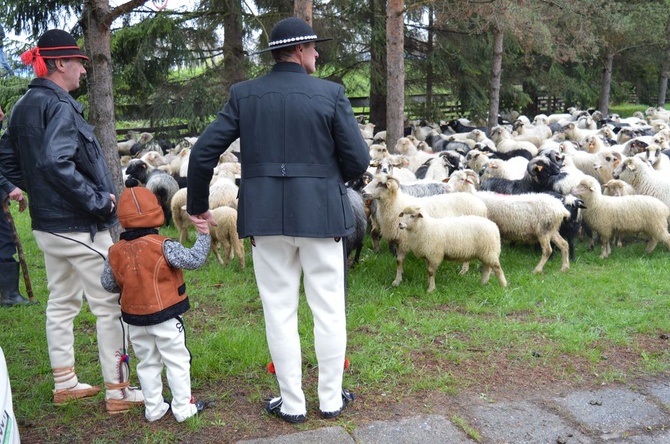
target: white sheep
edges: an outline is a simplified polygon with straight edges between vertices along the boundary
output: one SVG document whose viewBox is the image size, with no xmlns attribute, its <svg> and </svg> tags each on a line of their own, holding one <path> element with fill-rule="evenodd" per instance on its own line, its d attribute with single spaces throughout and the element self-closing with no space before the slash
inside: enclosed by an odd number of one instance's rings
<svg viewBox="0 0 670 444">
<path fill-rule="evenodd" d="M 584 141 L 587 136 L 596 134 L 597 130 L 592 130 L 581 128 L 577 126 L 576 122 L 570 122 L 563 126 L 560 130 L 565 136 L 567 140 L 580 143 Z"/>
<path fill-rule="evenodd" d="M 427 213 L 434 217 L 439 217 L 469 215 L 488 216 L 485 204 L 475 196 L 468 193 L 461 193 L 441 194 L 424 197 L 418 197 L 410 196 L 400 191 L 400 182 L 392 176 L 378 173 L 373 179 L 363 190 L 364 199 L 374 199 L 378 202 L 376 216 L 381 236 L 391 244 L 396 246 L 396 259 L 397 263 L 396 276 L 393 282 L 394 287 L 402 283 L 403 264 L 404 258 L 409 248 L 406 239 L 406 233 L 398 228 L 399 221 L 398 216 L 405 208 L 413 206 L 421 206 Z"/>
<path fill-rule="evenodd" d="M 179 240 L 182 244 L 188 240 L 188 227 L 192 224 L 185 209 L 187 201 L 187 188 L 181 188 L 176 192 L 172 198 L 170 206 L 171 206 L 172 216 L 173 223 L 179 234 Z"/>
<path fill-rule="evenodd" d="M 584 201 L 586 208 L 582 210 L 583 221 L 593 232 L 599 236 L 601 244 L 601 253 L 600 258 L 605 259 L 611 254 L 611 239 L 616 234 L 643 234 L 647 236 L 648 240 L 645 252 L 650 254 L 659 242 L 664 242 L 670 251 L 670 233 L 668 233 L 668 217 L 670 217 L 670 209 L 655 197 L 640 195 L 624 196 L 616 197 L 603 195 L 600 185 L 596 179 L 586 176 L 573 191 L 573 194 L 579 197 Z"/>
<path fill-rule="evenodd" d="M 655 143 L 649 145 L 645 148 L 643 152 L 636 154 L 635 156 L 640 158 L 647 162 L 655 170 L 666 170 L 670 169 L 670 159 L 665 155 L 661 152 L 662 150 L 661 146 Z"/>
<path fill-rule="evenodd" d="M 397 141 L 395 148 L 395 152 L 400 155 L 406 156 L 408 160 L 407 168 L 408 168 L 415 173 L 418 168 L 425 162 L 435 155 L 418 149 L 417 145 L 412 142 L 410 138 L 402 137 Z"/>
<path fill-rule="evenodd" d="M 495 177 L 513 180 L 518 180 L 524 177 L 529 163 L 529 161 L 522 157 L 516 156 L 507 160 L 497 159 L 491 159 L 487 162 L 481 175 L 481 180 L 484 180 L 488 178 Z"/>
<path fill-rule="evenodd" d="M 137 154 L 147 144 L 153 139 L 153 134 L 145 132 L 139 133 L 136 131 L 128 131 L 128 139 L 117 143 L 117 149 L 120 156 L 127 155 L 133 156 Z"/>
<path fill-rule="evenodd" d="M 619 179 L 610 179 L 602 185 L 602 194 L 608 196 L 621 197 L 619 196 L 635 195 L 636 193 L 633 187 L 629 184 Z"/>
<path fill-rule="evenodd" d="M 495 222 L 500 231 L 501 238 L 512 241 L 529 242 L 539 242 L 542 250 L 542 256 L 540 261 L 534 269 L 532 273 L 541 273 L 552 252 L 551 243 L 557 246 L 562 256 L 561 272 L 569 269 L 569 246 L 567 241 L 558 233 L 563 221 L 570 217 L 570 213 L 565 207 L 561 201 L 547 194 L 535 193 L 508 195 L 485 191 L 476 191 L 472 176 L 465 171 L 455 171 L 449 181 L 450 188 L 456 191 L 469 192 L 477 196 L 485 203 L 487 208 L 488 218 Z"/>
<path fill-rule="evenodd" d="M 654 170 L 645 162 L 641 159 L 636 157 L 630 157 L 621 162 L 613 173 L 613 178 L 622 180 L 632 185 L 637 194 L 652 196 L 660 200 L 670 208 L 670 176 L 664 173 Z"/>
<path fill-rule="evenodd" d="M 188 167 L 191 150 L 191 148 L 183 148 L 178 154 L 180 158 L 179 167 L 179 177 L 187 177 Z"/>
<path fill-rule="evenodd" d="M 170 204 L 172 215 L 172 221 L 179 234 L 179 242 L 184 243 L 188 238 L 188 229 L 192 224 L 185 209 L 187 201 L 187 188 L 180 188 L 172 197 Z M 237 193 L 238 187 L 227 179 L 221 179 L 210 186 L 209 197 L 209 210 L 225 206 L 235 209 L 237 209 Z"/>
<path fill-rule="evenodd" d="M 598 152 L 596 155 L 593 167 L 597 173 L 597 177 L 601 184 L 604 184 L 613 179 L 613 173 L 616 168 L 626 157 L 618 151 L 611 149 L 606 149 Z"/>
<path fill-rule="evenodd" d="M 451 260 L 465 263 L 477 259 L 482 262 L 482 272 L 481 285 L 485 284 L 489 281 L 490 273 L 494 272 L 501 286 L 506 287 L 507 282 L 500 264 L 500 255 L 501 249 L 500 234 L 496 224 L 484 217 L 476 216 L 467 216 L 434 218 L 418 207 L 407 207 L 400 214 L 399 228 L 407 232 L 407 239 L 412 253 L 418 257 L 426 260 L 429 279 L 427 293 L 435 290 L 435 274 L 443 259 Z"/>
<path fill-rule="evenodd" d="M 239 260 L 239 270 L 245 270 L 245 254 L 243 241 L 239 238 L 237 228 L 237 210 L 226 206 L 215 208 L 211 210 L 212 216 L 217 225 L 212 227 L 210 224 L 211 244 L 211 250 L 215 255 L 219 263 L 223 266 L 227 266 L 231 259 L 236 255 Z M 223 250 L 223 255 L 219 252 Z"/>
<path fill-rule="evenodd" d="M 536 156 L 538 152 L 538 146 L 531 142 L 524 140 L 518 140 L 512 137 L 511 133 L 503 126 L 496 126 L 491 130 L 490 137 L 496 144 L 496 150 L 503 153 L 516 150 L 517 149 L 524 149 L 530 152 L 532 156 Z"/>
</svg>

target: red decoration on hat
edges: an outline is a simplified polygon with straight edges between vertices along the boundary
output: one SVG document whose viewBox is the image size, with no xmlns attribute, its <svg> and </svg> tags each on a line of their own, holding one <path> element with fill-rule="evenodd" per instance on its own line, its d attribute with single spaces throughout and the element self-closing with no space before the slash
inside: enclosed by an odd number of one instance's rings
<svg viewBox="0 0 670 444">
<path fill-rule="evenodd" d="M 47 73 L 47 68 L 43 58 L 40 54 L 39 47 L 35 47 L 21 54 L 20 58 L 24 65 L 32 65 L 36 75 L 39 77 L 44 77 Z"/>
</svg>

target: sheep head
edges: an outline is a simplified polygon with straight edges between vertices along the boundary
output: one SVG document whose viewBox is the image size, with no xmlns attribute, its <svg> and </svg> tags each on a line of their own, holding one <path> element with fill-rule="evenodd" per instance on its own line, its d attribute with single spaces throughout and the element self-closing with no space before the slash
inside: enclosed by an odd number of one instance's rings
<svg viewBox="0 0 670 444">
<path fill-rule="evenodd" d="M 421 211 L 420 207 L 406 207 L 399 215 L 400 221 L 398 227 L 400 229 L 411 230 L 414 226 L 418 220 L 424 217 Z"/>
</svg>

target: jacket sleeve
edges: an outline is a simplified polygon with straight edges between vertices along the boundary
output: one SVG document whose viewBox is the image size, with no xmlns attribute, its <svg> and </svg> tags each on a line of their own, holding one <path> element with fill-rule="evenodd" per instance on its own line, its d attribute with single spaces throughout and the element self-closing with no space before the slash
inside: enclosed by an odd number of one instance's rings
<svg viewBox="0 0 670 444">
<path fill-rule="evenodd" d="M 343 179 L 346 182 L 356 178 L 363 174 L 369 166 L 370 161 L 369 150 L 356 121 L 349 101 L 344 94 L 344 88 L 340 85 L 338 89 L 336 107 L 335 120 L 333 128 L 333 137 L 337 146 L 338 158 Z"/>
<path fill-rule="evenodd" d="M 211 235 L 199 233 L 195 243 L 192 248 L 185 247 L 180 243 L 176 241 L 168 239 L 163 243 L 163 253 L 168 264 L 175 268 L 188 269 L 190 270 L 200 268 L 206 261 L 211 245 Z"/>
<path fill-rule="evenodd" d="M 201 214 L 209 210 L 209 183 L 220 156 L 239 136 L 239 114 L 236 104 L 235 86 L 232 87 L 229 100 L 221 111 L 217 114 L 217 118 L 204 130 L 191 150 L 187 175 L 187 213 L 194 215 Z"/>
<path fill-rule="evenodd" d="M 21 170 L 17 155 L 14 148 L 15 141 L 11 136 L 8 128 L 2 135 L 0 139 L 0 174 L 2 175 L 2 179 L 0 179 L 0 185 L 5 192 L 8 192 L 12 190 L 14 186 L 25 189 Z M 11 186 L 7 190 L 8 182 Z"/>
<path fill-rule="evenodd" d="M 103 272 L 101 276 L 101 284 L 103 288 L 109 292 L 114 293 L 119 293 L 121 290 L 116 281 L 110 266 L 109 260 L 105 259 L 104 265 Z"/>
</svg>

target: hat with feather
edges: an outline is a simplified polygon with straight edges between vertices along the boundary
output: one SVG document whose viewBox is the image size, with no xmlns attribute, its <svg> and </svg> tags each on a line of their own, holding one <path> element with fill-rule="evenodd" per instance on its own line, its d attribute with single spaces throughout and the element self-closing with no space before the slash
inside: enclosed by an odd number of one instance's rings
<svg viewBox="0 0 670 444">
<path fill-rule="evenodd" d="M 87 60 L 89 59 L 81 50 L 72 36 L 66 31 L 56 29 L 52 29 L 45 32 L 38 41 L 37 46 L 21 54 L 20 58 L 25 65 L 32 65 L 36 75 L 41 78 L 47 74 L 47 70 L 44 59 L 79 58 Z"/>
</svg>

